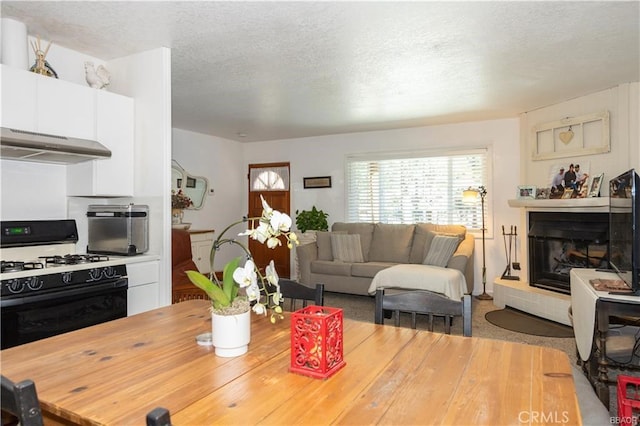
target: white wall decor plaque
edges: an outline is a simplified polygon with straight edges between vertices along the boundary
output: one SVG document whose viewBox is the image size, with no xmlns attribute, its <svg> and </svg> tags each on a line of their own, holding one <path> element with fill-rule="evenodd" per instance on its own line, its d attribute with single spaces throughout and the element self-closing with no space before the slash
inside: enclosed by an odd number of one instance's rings
<svg viewBox="0 0 640 426">
<path fill-rule="evenodd" d="M 604 111 L 577 117 L 567 118 L 548 123 L 543 123 L 533 127 L 531 137 L 532 149 L 531 153 L 533 161 L 603 153 L 610 152 L 610 124 L 608 111 Z"/>
</svg>

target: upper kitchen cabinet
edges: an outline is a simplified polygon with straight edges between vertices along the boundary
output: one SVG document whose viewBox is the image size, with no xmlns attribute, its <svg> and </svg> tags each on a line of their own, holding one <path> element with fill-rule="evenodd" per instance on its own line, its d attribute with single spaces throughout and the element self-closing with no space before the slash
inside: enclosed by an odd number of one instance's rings
<svg viewBox="0 0 640 426">
<path fill-rule="evenodd" d="M 134 102 L 132 98 L 127 97 L 108 92 L 92 89 L 95 94 L 95 101 L 96 112 L 95 119 L 97 140 L 111 150 L 112 156 L 108 159 L 93 160 L 86 162 L 67 166 L 67 196 L 133 196 L 134 178 Z"/>
<path fill-rule="evenodd" d="M 49 77 L 34 74 L 37 79 L 37 112 L 36 112 L 38 132 L 69 137 L 73 137 L 92 140 L 96 139 L 96 130 L 95 123 L 96 113 L 94 97 L 94 89 L 86 87 Z"/>
<path fill-rule="evenodd" d="M 133 196 L 134 178 L 134 99 L 116 94 L 6 66 L 1 66 L 2 96 L 2 126 L 14 129 L 59 136 L 97 141 L 108 148 L 112 154 L 110 158 L 93 160 L 67 165 L 67 196 Z"/>
<path fill-rule="evenodd" d="M 2 65 L 0 67 L 2 87 L 2 110 L 1 119 L 3 127 L 36 131 L 36 83 L 35 74 L 31 73 L 12 67 Z"/>
<path fill-rule="evenodd" d="M 93 140 L 96 138 L 94 89 L 48 77 L 12 67 L 2 66 L 2 126 L 15 129 L 68 137 L 74 137 Z"/>
</svg>

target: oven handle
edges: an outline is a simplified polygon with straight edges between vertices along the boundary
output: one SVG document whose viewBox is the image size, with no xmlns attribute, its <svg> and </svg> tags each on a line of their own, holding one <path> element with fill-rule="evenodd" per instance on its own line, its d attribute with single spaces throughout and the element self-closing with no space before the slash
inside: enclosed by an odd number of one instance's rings
<svg viewBox="0 0 640 426">
<path fill-rule="evenodd" d="M 18 306 L 29 303 L 53 300 L 61 298 L 66 298 L 70 296 L 83 295 L 87 295 L 104 292 L 105 290 L 120 289 L 128 289 L 128 278 L 119 278 L 121 279 L 105 283 L 84 285 L 81 287 L 68 290 L 64 289 L 60 291 L 39 295 L 30 295 L 26 297 L 13 298 L 6 300 L 0 300 L 0 307 L 7 307 Z"/>
</svg>

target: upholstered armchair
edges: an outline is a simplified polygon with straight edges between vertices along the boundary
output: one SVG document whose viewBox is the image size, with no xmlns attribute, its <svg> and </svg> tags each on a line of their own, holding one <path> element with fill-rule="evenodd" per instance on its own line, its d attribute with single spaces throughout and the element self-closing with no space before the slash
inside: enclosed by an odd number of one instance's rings
<svg viewBox="0 0 640 426">
<path fill-rule="evenodd" d="M 192 254 L 190 234 L 186 230 L 174 229 L 172 231 L 172 303 L 178 303 L 186 300 L 199 299 L 207 299 L 206 294 L 201 290 L 191 283 L 184 271 L 192 270 L 199 271 L 192 259 Z"/>
</svg>

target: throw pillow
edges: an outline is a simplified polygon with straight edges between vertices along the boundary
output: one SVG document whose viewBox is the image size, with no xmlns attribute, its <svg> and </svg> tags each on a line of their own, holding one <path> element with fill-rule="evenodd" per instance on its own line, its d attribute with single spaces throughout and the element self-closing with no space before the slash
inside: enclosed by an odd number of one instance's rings
<svg viewBox="0 0 640 426">
<path fill-rule="evenodd" d="M 459 244 L 460 240 L 457 236 L 453 236 L 435 235 L 430 246 L 429 251 L 422 264 L 435 266 L 446 267 L 453 254 L 454 254 Z"/>
<path fill-rule="evenodd" d="M 330 236 L 333 255 L 333 260 L 351 263 L 360 263 L 364 262 L 360 241 L 360 234 L 338 234 L 332 233 Z"/>
<path fill-rule="evenodd" d="M 346 234 L 346 231 L 329 232 L 321 231 L 316 231 L 316 242 L 318 249 L 318 260 L 328 261 L 332 261 L 334 258 L 332 250 L 331 241 L 330 237 L 333 233 L 337 233 Z"/>
</svg>

